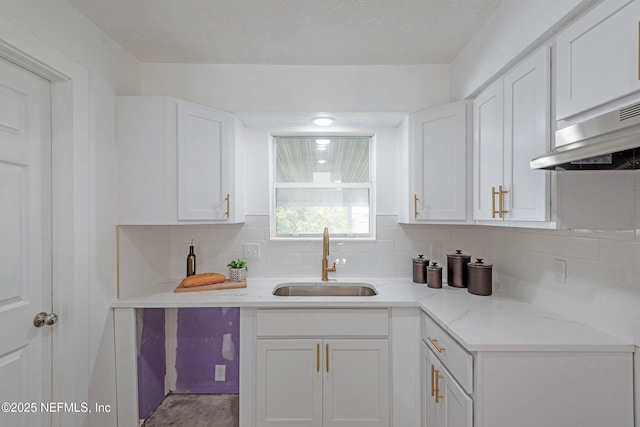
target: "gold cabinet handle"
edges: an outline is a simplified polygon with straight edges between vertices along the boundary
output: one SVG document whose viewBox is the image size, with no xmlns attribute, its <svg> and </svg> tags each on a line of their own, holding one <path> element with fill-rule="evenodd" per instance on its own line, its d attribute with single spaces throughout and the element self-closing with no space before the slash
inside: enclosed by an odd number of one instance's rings
<svg viewBox="0 0 640 427">
<path fill-rule="evenodd" d="M 414 218 L 418 218 L 418 200 L 417 194 L 414 194 Z"/>
<path fill-rule="evenodd" d="M 496 188 L 492 186 L 492 218 L 495 218 L 497 213 L 495 206 L 496 205 L 495 200 L 496 195 L 500 194 L 494 189 Z"/>
<path fill-rule="evenodd" d="M 435 375 L 436 371 L 434 366 L 435 365 L 431 364 L 431 396 L 434 397 L 435 395 Z"/>
<path fill-rule="evenodd" d="M 504 190 L 502 186 L 499 186 L 499 210 L 500 218 L 504 218 L 504 214 L 509 212 L 505 210 L 504 209 L 504 194 L 508 193 L 508 191 Z"/>
<path fill-rule="evenodd" d="M 439 353 L 443 353 L 445 350 L 445 348 L 438 345 L 438 340 L 434 338 L 430 337 L 427 337 L 428 341 L 432 344 Z"/>
<path fill-rule="evenodd" d="M 316 346 L 316 371 L 319 372 L 320 372 L 320 346 L 319 342 Z"/>
<path fill-rule="evenodd" d="M 439 370 L 435 369 L 434 375 L 435 383 L 435 400 L 436 404 L 441 402 L 439 401 L 445 397 L 441 394 L 440 396 L 439 380 L 443 378 L 445 378 L 440 374 Z"/>
<path fill-rule="evenodd" d="M 492 218 L 496 218 L 496 214 L 500 218 L 504 218 L 504 214 L 509 212 L 504 209 L 504 194 L 508 193 L 508 191 L 503 189 L 503 185 L 499 185 L 497 192 L 494 186 L 492 186 Z M 496 195 L 498 198 L 498 209 L 496 209 L 496 201 L 495 203 Z"/>
<path fill-rule="evenodd" d="M 227 194 L 224 200 L 225 200 L 226 204 L 226 213 L 225 211 L 226 218 L 229 218 L 230 216 L 230 196 L 231 195 Z"/>
<path fill-rule="evenodd" d="M 326 367 L 326 371 L 328 374 L 329 370 L 329 344 L 327 344 L 325 345 L 325 349 Z"/>
</svg>

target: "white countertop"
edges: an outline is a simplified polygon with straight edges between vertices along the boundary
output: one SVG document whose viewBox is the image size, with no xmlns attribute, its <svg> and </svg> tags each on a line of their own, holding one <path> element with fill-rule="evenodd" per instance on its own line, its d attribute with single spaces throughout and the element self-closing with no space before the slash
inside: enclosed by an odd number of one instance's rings
<svg viewBox="0 0 640 427">
<path fill-rule="evenodd" d="M 151 294 L 138 297 L 116 300 L 112 307 L 146 308 L 155 307 L 171 307 L 175 308 L 194 307 L 270 307 L 274 308 L 319 307 L 370 307 L 415 306 L 417 301 L 428 294 L 429 290 L 426 285 L 413 284 L 410 279 L 340 279 L 340 283 L 366 283 L 373 284 L 379 295 L 363 297 L 309 297 L 275 296 L 271 294 L 273 290 L 279 283 L 294 283 L 298 282 L 311 283 L 320 281 L 308 278 L 262 278 L 258 279 L 248 278 L 246 288 L 241 288 L 224 290 L 200 291 L 174 293 L 175 283 L 159 285 L 158 290 Z"/>
<path fill-rule="evenodd" d="M 433 292 L 418 301 L 418 305 L 435 320 L 469 351 L 609 351 L 634 352 L 634 346 L 608 334 L 534 304 L 505 295 L 495 294 L 488 297 L 476 296 L 468 293 L 466 289 L 448 288 L 438 293 Z"/>
<path fill-rule="evenodd" d="M 419 307 L 433 318 L 469 351 L 610 351 L 633 352 L 634 346 L 598 330 L 533 304 L 505 295 L 480 296 L 469 294 L 466 289 L 452 288 L 432 289 L 422 284 L 415 284 L 409 279 L 340 279 L 345 282 L 366 282 L 374 285 L 378 292 L 377 296 L 359 297 L 289 297 L 275 296 L 270 293 L 277 284 L 287 282 L 315 282 L 315 279 L 279 279 L 275 278 L 261 279 L 248 278 L 246 288 L 223 290 L 174 293 L 175 284 L 160 284 L 152 294 L 118 300 L 113 303 L 113 308 L 135 308 L 240 307 L 283 308 L 362 307 Z"/>
</svg>

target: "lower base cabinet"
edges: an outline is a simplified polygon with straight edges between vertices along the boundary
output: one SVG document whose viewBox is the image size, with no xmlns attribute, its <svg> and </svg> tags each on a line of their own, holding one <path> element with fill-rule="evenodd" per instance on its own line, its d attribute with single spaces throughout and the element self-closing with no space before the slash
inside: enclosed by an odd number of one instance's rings
<svg viewBox="0 0 640 427">
<path fill-rule="evenodd" d="M 345 338 L 338 337 L 349 329 L 354 330 L 328 317 L 322 327 L 311 335 L 292 338 L 271 338 L 264 335 L 283 336 L 296 333 L 287 326 L 280 328 L 281 316 L 296 318 L 296 322 L 306 320 L 313 330 L 313 322 L 322 322 L 322 314 L 312 312 L 307 316 L 303 313 L 296 313 L 307 318 L 303 320 L 292 313 L 269 313 L 266 320 L 272 323 L 273 327 L 258 327 L 259 330 L 269 330 L 256 340 L 256 426 L 264 427 L 390 427 L 390 363 L 388 336 L 370 338 L 365 335 L 382 335 L 389 334 L 385 327 L 381 331 L 371 330 L 366 320 L 356 319 L 355 330 L 364 335 Z M 354 311 L 353 316 L 366 316 L 366 313 L 358 314 Z M 349 315 L 342 319 L 349 322 Z"/>
<path fill-rule="evenodd" d="M 469 353 L 430 317 L 423 313 L 421 351 L 422 427 L 515 427 L 565 426 L 596 427 L 608 426 L 629 427 L 634 426 L 633 391 L 633 353 L 610 351 L 603 349 L 581 349 L 552 351 L 548 347 L 540 350 L 512 351 L 481 351 Z"/>
</svg>

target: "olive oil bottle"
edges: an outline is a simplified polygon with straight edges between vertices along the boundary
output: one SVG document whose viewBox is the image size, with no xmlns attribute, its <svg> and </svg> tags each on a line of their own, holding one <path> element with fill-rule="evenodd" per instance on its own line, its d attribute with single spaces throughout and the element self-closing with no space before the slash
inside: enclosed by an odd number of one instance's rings
<svg viewBox="0 0 640 427">
<path fill-rule="evenodd" d="M 187 255 L 186 264 L 186 277 L 196 274 L 196 256 L 194 252 L 193 239 L 192 241 L 189 250 L 189 254 Z"/>
</svg>

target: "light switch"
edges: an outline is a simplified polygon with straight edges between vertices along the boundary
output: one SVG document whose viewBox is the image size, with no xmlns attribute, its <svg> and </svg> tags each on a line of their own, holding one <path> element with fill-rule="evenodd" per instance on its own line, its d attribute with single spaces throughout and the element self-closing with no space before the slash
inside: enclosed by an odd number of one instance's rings
<svg viewBox="0 0 640 427">
<path fill-rule="evenodd" d="M 245 243 L 243 246 L 243 256 L 245 260 L 249 260 L 251 259 L 256 260 L 260 259 L 260 244 L 258 243 Z"/>
</svg>

